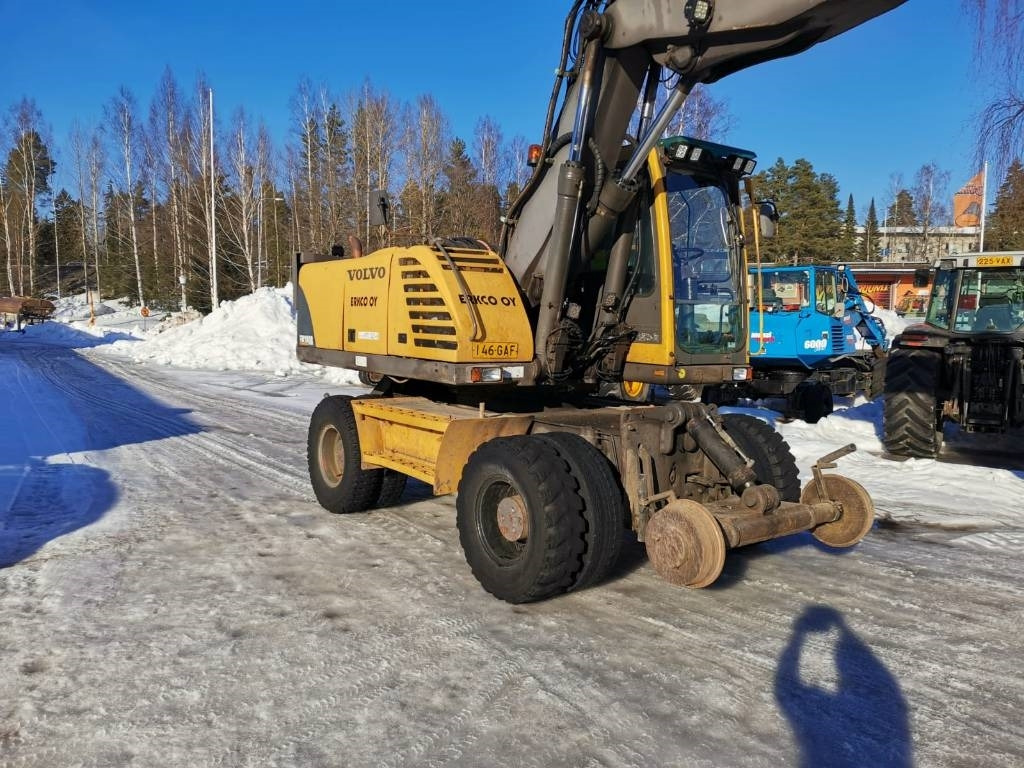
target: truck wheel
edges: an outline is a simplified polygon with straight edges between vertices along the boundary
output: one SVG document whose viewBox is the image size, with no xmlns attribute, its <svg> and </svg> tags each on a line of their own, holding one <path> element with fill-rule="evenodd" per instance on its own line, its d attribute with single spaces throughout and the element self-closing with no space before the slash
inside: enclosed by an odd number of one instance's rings
<svg viewBox="0 0 1024 768">
<path fill-rule="evenodd" d="M 599 387 L 599 395 L 629 402 L 647 402 L 651 399 L 652 385 L 646 382 L 627 381 L 616 383 L 607 382 Z"/>
<path fill-rule="evenodd" d="M 795 502 L 799 501 L 801 492 L 797 464 L 787 443 L 771 426 L 759 419 L 745 414 L 729 413 L 722 416 L 725 429 L 747 457 L 754 461 L 753 469 L 759 482 L 773 486 L 778 490 L 781 501 Z"/>
<path fill-rule="evenodd" d="M 374 373 L 360 369 L 357 373 L 359 382 L 366 387 L 373 388 L 379 384 L 384 377 L 380 374 Z"/>
<path fill-rule="evenodd" d="M 875 359 L 870 374 L 870 385 L 868 395 L 870 400 L 875 400 L 884 393 L 888 356 L 884 355 Z"/>
<path fill-rule="evenodd" d="M 375 506 L 378 508 L 390 507 L 396 505 L 401 499 L 405 489 L 407 481 L 407 475 L 392 469 L 384 469 L 382 472 L 381 490 Z"/>
<path fill-rule="evenodd" d="M 369 509 L 376 503 L 381 493 L 383 474 L 382 470 L 366 470 L 361 467 L 361 451 L 350 396 L 331 396 L 320 401 L 311 418 L 307 442 L 307 459 L 312 486 L 318 502 L 326 509 L 335 513 L 349 513 Z"/>
<path fill-rule="evenodd" d="M 806 382 L 798 385 L 791 395 L 791 405 L 793 410 L 802 415 L 803 420 L 810 424 L 814 424 L 832 413 L 834 408 L 832 391 L 828 385 L 820 382 Z"/>
<path fill-rule="evenodd" d="M 584 524 L 580 501 L 567 465 L 548 443 L 532 435 L 491 439 L 470 455 L 459 484 L 456 506 L 459 535 L 466 559 L 474 575 L 486 591 L 509 603 L 522 603 L 544 599 L 568 589 L 581 571 L 581 557 L 584 547 Z"/>
<path fill-rule="evenodd" d="M 937 389 L 939 374 L 940 358 L 938 354 L 925 350 L 898 349 L 890 354 L 886 369 L 883 428 L 883 440 L 886 450 L 892 454 L 920 458 L 936 458 L 941 448 L 943 436 Z"/>
<path fill-rule="evenodd" d="M 614 567 L 620 555 L 628 509 L 623 489 L 608 459 L 594 446 L 578 435 L 562 432 L 542 433 L 537 437 L 550 445 L 567 464 L 578 485 L 577 493 L 580 498 L 585 526 L 584 537 L 585 546 L 582 556 L 582 568 L 571 587 L 572 591 L 584 589 L 604 580 Z"/>
</svg>

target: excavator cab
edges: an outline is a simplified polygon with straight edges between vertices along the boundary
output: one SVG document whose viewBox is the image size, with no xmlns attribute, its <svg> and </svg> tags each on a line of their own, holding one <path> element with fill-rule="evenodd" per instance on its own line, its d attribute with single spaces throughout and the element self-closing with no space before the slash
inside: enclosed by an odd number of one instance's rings
<svg viewBox="0 0 1024 768">
<path fill-rule="evenodd" d="M 671 386 L 686 385 L 697 388 L 705 383 L 742 380 L 748 377 L 746 338 L 748 325 L 743 286 L 746 259 L 740 181 L 756 167 L 754 154 L 727 146 L 680 136 L 664 140 L 650 155 L 647 170 L 648 181 L 641 196 L 627 292 L 626 324 L 637 332 L 629 351 L 622 376 L 627 381 Z"/>
</svg>

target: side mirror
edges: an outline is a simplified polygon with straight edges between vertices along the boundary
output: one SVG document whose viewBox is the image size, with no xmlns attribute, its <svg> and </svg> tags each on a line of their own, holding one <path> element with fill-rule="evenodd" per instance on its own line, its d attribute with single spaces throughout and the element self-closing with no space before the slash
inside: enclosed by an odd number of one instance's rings
<svg viewBox="0 0 1024 768">
<path fill-rule="evenodd" d="M 779 219 L 779 213 L 774 201 L 762 201 L 757 203 L 760 221 L 760 233 L 762 238 L 769 239 L 774 237 L 776 233 L 776 224 Z"/>
<path fill-rule="evenodd" d="M 390 203 L 386 192 L 379 190 L 370 192 L 369 199 L 370 226 L 389 226 Z"/>
</svg>

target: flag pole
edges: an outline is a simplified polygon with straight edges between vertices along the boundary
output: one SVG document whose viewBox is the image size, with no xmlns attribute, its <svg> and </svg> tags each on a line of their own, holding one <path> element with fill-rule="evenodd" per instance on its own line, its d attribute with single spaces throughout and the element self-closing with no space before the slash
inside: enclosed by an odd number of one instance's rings
<svg viewBox="0 0 1024 768">
<path fill-rule="evenodd" d="M 985 228 L 986 201 L 987 185 L 987 170 L 988 164 L 986 160 L 983 165 L 982 195 L 982 199 L 980 217 L 980 227 L 979 252 L 984 252 Z"/>
</svg>

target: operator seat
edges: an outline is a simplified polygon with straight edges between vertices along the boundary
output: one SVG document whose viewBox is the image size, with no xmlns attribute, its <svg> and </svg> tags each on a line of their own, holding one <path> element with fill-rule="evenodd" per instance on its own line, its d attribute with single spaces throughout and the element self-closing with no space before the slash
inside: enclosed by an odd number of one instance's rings
<svg viewBox="0 0 1024 768">
<path fill-rule="evenodd" d="M 1014 329 L 1014 325 L 1009 304 L 1001 303 L 979 307 L 974 320 L 973 330 L 978 331 L 988 330 L 1007 331 Z"/>
</svg>

